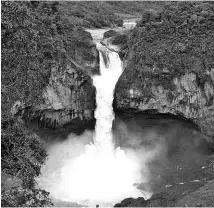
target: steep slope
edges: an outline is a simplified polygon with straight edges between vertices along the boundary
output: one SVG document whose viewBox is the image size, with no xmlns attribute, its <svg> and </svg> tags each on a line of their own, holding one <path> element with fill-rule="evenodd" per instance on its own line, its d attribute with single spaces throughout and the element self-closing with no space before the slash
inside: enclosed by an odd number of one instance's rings
<svg viewBox="0 0 214 208">
<path fill-rule="evenodd" d="M 63 125 L 70 122 L 78 120 L 81 122 L 85 122 L 90 121 L 94 119 L 95 101 L 95 89 L 92 82 L 91 75 L 99 72 L 99 59 L 98 52 L 95 45 L 92 41 L 91 35 L 87 32 L 80 28 L 76 28 L 71 35 L 73 41 L 67 41 L 65 49 L 66 51 L 66 57 L 61 61 L 54 66 L 51 70 L 51 75 L 49 79 L 49 83 L 43 92 L 43 103 L 36 107 L 36 114 L 39 114 L 40 127 L 51 127 L 55 128 Z"/>
<path fill-rule="evenodd" d="M 114 107 L 115 111 L 127 111 L 131 110 L 138 111 L 149 111 L 153 113 L 170 113 L 176 115 L 181 115 L 191 120 L 198 125 L 201 130 L 208 136 L 207 140 L 214 145 L 213 135 L 214 136 L 214 64 L 214 30 L 213 19 L 214 9 L 212 3 L 192 3 L 182 2 L 180 3 L 170 3 L 166 5 L 162 12 L 147 12 L 132 33 L 128 45 L 129 50 L 124 61 L 124 71 L 119 80 L 116 86 L 115 93 Z"/>
</svg>

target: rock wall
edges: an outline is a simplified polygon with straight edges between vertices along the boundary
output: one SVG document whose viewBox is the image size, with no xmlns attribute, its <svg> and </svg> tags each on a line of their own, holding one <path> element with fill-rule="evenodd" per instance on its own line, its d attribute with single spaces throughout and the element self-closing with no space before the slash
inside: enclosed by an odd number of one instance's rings
<svg viewBox="0 0 214 208">
<path fill-rule="evenodd" d="M 81 67 L 76 66 L 73 62 L 69 61 L 65 66 L 61 66 L 52 69 L 51 77 L 48 85 L 44 91 L 43 95 L 44 99 L 44 103 L 38 108 L 42 111 L 41 118 L 42 121 L 46 121 L 52 124 L 54 127 L 61 126 L 72 121 L 72 120 L 77 118 L 80 120 L 88 121 L 94 118 L 95 100 L 95 89 L 93 85 L 92 81 L 88 74 Z"/>
<path fill-rule="evenodd" d="M 115 92 L 114 107 L 115 111 L 126 111 L 131 109 L 138 111 L 154 110 L 154 112 L 163 113 L 170 113 L 176 115 L 181 115 L 191 120 L 198 125 L 201 130 L 209 137 L 209 141 L 214 143 L 214 112 L 214 34 L 212 17 L 213 13 L 213 8 L 208 4 L 177 3 L 172 7 L 167 6 L 160 14 L 148 12 L 134 30 L 129 41 L 129 50 L 124 61 L 124 71 L 119 80 L 116 86 Z"/>
<path fill-rule="evenodd" d="M 57 127 L 73 121 L 75 119 L 83 122 L 87 122 L 94 119 L 94 111 L 96 107 L 95 94 L 95 88 L 93 84 L 92 80 L 90 76 L 95 73 L 99 72 L 99 53 L 96 48 L 96 45 L 92 42 L 92 38 L 90 34 L 79 27 L 75 32 L 73 36 L 74 42 L 67 42 L 66 47 L 67 55 L 68 59 L 52 69 L 51 74 L 48 85 L 44 91 L 43 95 L 44 103 L 40 105 L 39 109 L 41 112 L 40 116 L 40 120 L 48 123 L 48 126 Z"/>
<path fill-rule="evenodd" d="M 66 40 L 64 43 L 64 54 L 51 70 L 49 81 L 42 94 L 42 102 L 32 106 L 28 106 L 25 104 L 18 101 L 14 105 L 10 112 L 14 115 L 20 114 L 27 123 L 36 121 L 37 126 L 33 125 L 33 128 L 47 127 L 48 128 L 55 128 L 60 127 L 68 123 L 77 122 L 80 124 L 89 122 L 94 120 L 94 111 L 96 107 L 95 88 L 92 81 L 91 75 L 99 72 L 99 53 L 92 39 L 91 34 L 80 28 L 76 28 L 71 35 L 71 41 Z"/>
</svg>

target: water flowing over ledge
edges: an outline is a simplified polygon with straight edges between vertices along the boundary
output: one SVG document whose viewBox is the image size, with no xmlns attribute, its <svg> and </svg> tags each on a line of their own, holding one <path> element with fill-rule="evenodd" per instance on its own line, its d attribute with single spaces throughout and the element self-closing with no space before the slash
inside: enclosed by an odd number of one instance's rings
<svg viewBox="0 0 214 208">
<path fill-rule="evenodd" d="M 38 181 L 40 187 L 50 192 L 51 196 L 58 199 L 66 201 L 75 202 L 92 206 L 99 204 L 104 206 L 109 205 L 111 206 L 122 199 L 129 197 L 144 197 L 145 199 L 149 198 L 151 194 L 138 189 L 135 185 L 141 182 L 145 182 L 146 178 L 142 178 L 141 170 L 142 164 L 137 156 L 133 151 L 123 150 L 119 147 L 115 149 L 112 132 L 112 123 L 114 119 L 114 112 L 112 107 L 114 90 L 116 83 L 122 72 L 122 63 L 118 54 L 109 50 L 105 47 L 98 43 L 97 46 L 100 54 L 100 69 L 101 75 L 97 75 L 93 76 L 93 83 L 96 88 L 97 92 L 96 96 L 97 108 L 95 112 L 96 122 L 95 132 L 93 134 L 93 140 L 90 144 L 80 145 L 78 153 L 64 159 L 60 167 L 61 168 L 54 169 L 52 173 L 48 173 L 53 161 L 49 160 L 42 171 L 42 175 Z M 78 137 L 75 141 L 71 142 L 65 147 L 66 151 L 76 151 Z M 55 151 L 53 147 L 52 151 Z"/>
</svg>

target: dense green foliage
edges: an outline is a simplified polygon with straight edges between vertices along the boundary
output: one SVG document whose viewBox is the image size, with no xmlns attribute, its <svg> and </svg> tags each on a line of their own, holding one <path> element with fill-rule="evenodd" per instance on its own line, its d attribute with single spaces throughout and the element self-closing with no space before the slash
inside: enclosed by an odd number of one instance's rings
<svg viewBox="0 0 214 208">
<path fill-rule="evenodd" d="M 7 111 L 12 107 L 13 101 L 20 100 L 24 102 L 27 106 L 39 101 L 42 90 L 47 83 L 50 75 L 50 69 L 59 58 L 62 48 L 62 43 L 56 29 L 57 13 L 53 11 L 53 5 L 48 3 L 40 4 L 36 7 L 30 3 L 26 2 L 2 2 L 2 79 L 2 120 L 4 121 L 10 119 L 10 112 Z"/>
<path fill-rule="evenodd" d="M 134 52 L 135 67 L 139 70 L 145 70 L 153 68 L 157 70 L 168 71 L 175 73 L 181 73 L 187 71 L 193 71 L 198 74 L 204 74 L 204 70 L 210 70 L 214 65 L 214 6 L 212 3 L 200 2 L 174 2 L 166 4 L 162 12 L 149 12 L 143 15 L 142 19 L 134 30 L 130 38 L 129 46 Z"/>
<path fill-rule="evenodd" d="M 35 177 L 39 176 L 40 172 L 40 169 L 44 162 L 46 157 L 46 153 L 44 144 L 39 137 L 24 129 L 23 126 L 19 126 L 16 124 L 14 124 L 9 127 L 3 129 L 1 136 L 1 161 L 2 173 L 8 177 L 3 177 L 2 184 L 2 198 L 1 205 L 10 207 L 11 206 L 46 206 L 51 205 L 50 199 L 48 197 L 48 192 L 35 188 Z M 10 178 L 16 178 L 17 183 L 13 182 L 11 186 L 9 182 Z"/>
<path fill-rule="evenodd" d="M 46 156 L 46 151 L 45 153 L 44 145 L 38 137 L 23 129 L 23 127 L 19 127 L 14 125 L 10 128 L 6 128 L 2 133 L 1 137 L 2 141 L 1 140 L 2 160 L 2 168 L 4 172 L 11 175 L 15 175 L 16 177 L 21 178 L 25 187 L 32 187 L 34 184 L 34 177 L 40 175 L 40 168 L 44 161 Z"/>
<path fill-rule="evenodd" d="M 36 207 L 51 206 L 52 204 L 49 198 L 48 197 L 49 193 L 43 190 L 37 189 L 28 189 L 20 187 L 15 187 L 8 191 L 3 191 L 3 195 L 1 204 L 5 207 Z"/>
<path fill-rule="evenodd" d="M 2 106 L 1 110 L 2 114 L 2 138 L 1 143 L 2 155 L 2 172 L 8 176 L 7 178 L 17 178 L 20 182 L 17 186 L 8 188 L 8 180 L 2 181 L 2 206 L 45 206 L 50 205 L 50 201 L 47 197 L 49 193 L 35 188 L 35 177 L 40 174 L 40 169 L 46 157 L 46 152 L 41 139 L 37 137 L 20 125 L 11 113 L 11 108 L 17 100 L 18 100 L 26 106 L 31 106 L 41 101 L 42 90 L 48 83 L 51 68 L 60 60 L 64 53 L 63 48 L 63 42 L 61 36 L 58 32 L 57 27 L 57 23 L 59 20 L 59 13 L 57 10 L 57 2 L 41 2 L 11 2 L 5 1 L 0 3 L 2 4 L 2 28 L 1 33 L 2 49 L 1 53 L 2 57 L 1 73 L 2 85 L 1 91 L 2 99 Z"/>
</svg>

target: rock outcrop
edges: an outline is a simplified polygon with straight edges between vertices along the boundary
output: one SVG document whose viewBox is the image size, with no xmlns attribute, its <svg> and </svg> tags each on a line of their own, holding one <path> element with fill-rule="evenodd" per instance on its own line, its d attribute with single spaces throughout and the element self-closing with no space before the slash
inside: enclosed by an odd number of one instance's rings
<svg viewBox="0 0 214 208">
<path fill-rule="evenodd" d="M 138 25 L 134 30 L 130 38 L 129 45 L 129 50 L 124 59 L 124 71 L 116 85 L 114 103 L 114 107 L 115 111 L 126 111 L 130 110 L 141 111 L 150 111 L 160 113 L 168 113 L 176 115 L 181 115 L 188 119 L 192 120 L 204 133 L 209 141 L 214 145 L 214 49 L 214 42 L 213 7 L 207 3 L 198 4 L 196 3 L 175 3 L 178 5 L 166 6 L 161 14 L 153 13 L 149 12 Z"/>
<path fill-rule="evenodd" d="M 123 30 L 114 31 L 116 30 L 110 30 L 104 33 L 103 38 L 101 42 L 101 44 L 105 45 L 108 49 L 114 51 L 118 53 L 121 59 L 122 60 L 125 55 L 127 51 L 128 43 L 128 34 L 129 30 L 125 29 Z"/>
<path fill-rule="evenodd" d="M 106 31 L 103 35 L 103 37 L 104 39 L 112 37 L 120 34 L 120 33 L 114 30 L 110 30 Z"/>
<path fill-rule="evenodd" d="M 66 40 L 65 44 L 65 48 L 67 52 L 69 59 L 74 61 L 78 64 L 90 75 L 96 74 L 99 73 L 99 53 L 94 42 L 90 33 L 81 28 L 77 28 L 72 34 L 71 41 L 70 40 Z"/>
<path fill-rule="evenodd" d="M 92 40 L 91 34 L 80 28 L 78 28 L 73 32 L 71 41 L 65 41 L 65 54 L 59 62 L 52 68 L 48 84 L 43 91 L 42 98 L 42 103 L 39 103 L 35 106 L 27 106 L 21 102 L 16 102 L 11 110 L 13 115 L 22 112 L 21 114 L 27 123 L 37 121 L 37 127 L 57 128 L 73 121 L 77 121 L 85 123 L 94 120 L 94 111 L 96 107 L 95 92 L 95 88 L 92 81 L 91 75 L 99 72 L 99 53 L 95 45 Z"/>
<path fill-rule="evenodd" d="M 93 43 L 91 35 L 87 32 L 80 28 L 74 32 L 73 38 L 75 41 L 66 43 L 66 50 L 68 54 L 67 56 L 68 58 L 64 62 L 57 66 L 52 69 L 51 74 L 48 85 L 44 91 L 43 95 L 44 103 L 40 105 L 39 109 L 42 113 L 40 115 L 40 120 L 46 123 L 50 127 L 56 127 L 61 126 L 67 123 L 71 122 L 76 119 L 80 121 L 87 122 L 94 119 L 94 111 L 96 106 L 95 97 L 95 88 L 93 84 L 92 80 L 90 76 L 95 73 L 98 73 L 99 69 L 99 54 L 94 43 Z"/>
<path fill-rule="evenodd" d="M 94 118 L 95 102 L 95 89 L 93 85 L 92 81 L 88 74 L 79 66 L 75 65 L 74 62 L 69 61 L 65 66 L 61 66 L 52 69 L 51 76 L 49 84 L 44 91 L 43 98 L 44 96 L 44 104 L 40 105 L 39 110 L 42 111 L 41 116 L 41 120 L 49 123 L 49 125 L 54 127 L 61 126 L 72 121 L 73 119 L 77 119 L 81 120 L 88 121 Z"/>
</svg>

